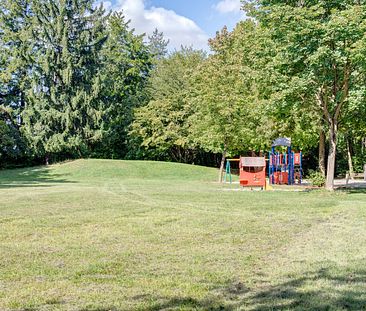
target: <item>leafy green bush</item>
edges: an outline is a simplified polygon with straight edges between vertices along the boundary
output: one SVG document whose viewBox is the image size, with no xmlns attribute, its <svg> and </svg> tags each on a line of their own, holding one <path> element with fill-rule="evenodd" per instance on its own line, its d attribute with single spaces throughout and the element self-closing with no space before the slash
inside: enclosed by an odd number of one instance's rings
<svg viewBox="0 0 366 311">
<path fill-rule="evenodd" d="M 325 184 L 325 177 L 322 173 L 318 171 L 310 170 L 309 173 L 308 178 L 312 184 L 314 186 L 319 187 L 323 187 Z"/>
</svg>

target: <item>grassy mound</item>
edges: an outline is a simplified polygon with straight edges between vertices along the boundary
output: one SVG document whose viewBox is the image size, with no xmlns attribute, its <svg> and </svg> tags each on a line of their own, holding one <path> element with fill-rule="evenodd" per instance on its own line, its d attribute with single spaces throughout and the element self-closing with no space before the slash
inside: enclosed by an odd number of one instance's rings
<svg viewBox="0 0 366 311">
<path fill-rule="evenodd" d="M 226 187 L 215 183 L 218 170 L 190 165 L 153 162 L 92 160 L 79 160 L 58 165 L 0 172 L 0 309 L 27 310 L 226 310 L 240 309 L 247 310 L 361 309 L 366 306 L 366 290 L 364 262 L 366 255 L 366 199 L 363 193 L 341 193 L 329 194 L 321 191 L 306 193 L 238 192 L 224 191 Z"/>
</svg>

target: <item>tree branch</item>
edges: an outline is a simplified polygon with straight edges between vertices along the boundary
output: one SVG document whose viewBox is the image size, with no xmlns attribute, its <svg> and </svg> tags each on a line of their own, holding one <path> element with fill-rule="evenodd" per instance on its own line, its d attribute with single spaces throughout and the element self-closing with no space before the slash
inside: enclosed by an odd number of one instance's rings
<svg viewBox="0 0 366 311">
<path fill-rule="evenodd" d="M 318 104 L 322 110 L 325 118 L 328 122 L 330 125 L 332 121 L 332 117 L 331 114 L 330 114 L 328 109 L 327 102 L 324 97 L 323 91 L 323 87 L 321 87 L 316 95 L 317 100 Z"/>
<path fill-rule="evenodd" d="M 337 121 L 339 117 L 340 113 L 344 103 L 348 96 L 349 92 L 349 83 L 351 70 L 348 62 L 345 67 L 344 74 L 344 80 L 342 90 L 342 95 L 336 107 L 334 115 L 334 120 Z"/>
</svg>

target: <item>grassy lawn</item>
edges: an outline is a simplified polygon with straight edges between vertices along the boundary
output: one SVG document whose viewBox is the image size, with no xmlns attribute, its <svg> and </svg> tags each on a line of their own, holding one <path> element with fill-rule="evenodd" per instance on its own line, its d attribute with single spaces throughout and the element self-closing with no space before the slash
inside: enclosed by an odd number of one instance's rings
<svg viewBox="0 0 366 311">
<path fill-rule="evenodd" d="M 230 187 L 216 184 L 216 170 L 194 166 L 164 163 L 92 160 L 80 160 L 46 168 L 0 171 L 0 310 L 255 310 L 366 310 L 366 194 L 361 192 L 330 194 L 322 191 L 304 192 L 263 192 L 227 191 Z"/>
</svg>

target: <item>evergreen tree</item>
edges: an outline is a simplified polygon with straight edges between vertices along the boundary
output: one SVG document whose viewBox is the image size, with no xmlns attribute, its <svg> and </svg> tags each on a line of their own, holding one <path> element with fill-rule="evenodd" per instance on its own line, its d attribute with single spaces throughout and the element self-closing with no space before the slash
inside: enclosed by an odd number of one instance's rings
<svg viewBox="0 0 366 311">
<path fill-rule="evenodd" d="M 133 118 L 133 110 L 147 102 L 146 85 L 152 65 L 152 56 L 147 45 L 143 41 L 143 36 L 135 35 L 133 31 L 129 29 L 129 23 L 125 21 L 123 14 L 116 12 L 109 17 L 107 25 L 108 39 L 102 51 L 103 65 L 102 71 L 103 91 L 102 90 L 103 99 L 109 107 L 106 113 L 105 134 L 102 142 L 96 146 L 95 155 L 104 157 L 121 158 L 125 157 L 129 150 L 128 131 Z"/>
<path fill-rule="evenodd" d="M 3 105 L 3 108 L 7 107 L 20 108 L 13 112 L 18 113 L 20 109 L 24 108 L 25 102 L 25 91 L 28 85 L 27 73 L 30 67 L 30 53 L 29 38 L 32 14 L 30 0 L 0 0 L 0 105 Z"/>
<path fill-rule="evenodd" d="M 30 71 L 31 87 L 28 91 L 26 108 L 23 114 L 24 120 L 23 130 L 38 156 L 63 152 L 81 155 L 88 151 L 91 145 L 102 138 L 103 121 L 105 108 L 101 99 L 100 52 L 107 37 L 105 31 L 105 18 L 103 7 L 93 8 L 93 0 L 34 0 L 31 5 L 33 10 L 31 43 L 33 63 Z"/>
<path fill-rule="evenodd" d="M 5 108 L 2 106 L 0 106 L 0 167 L 4 167 L 9 164 L 15 163 L 20 158 L 24 158 L 26 151 L 26 146 L 23 138 L 20 134 L 17 124 L 12 121 L 14 113 L 13 113 L 11 108 Z"/>
<path fill-rule="evenodd" d="M 29 31 L 31 23 L 31 18 L 32 14 L 29 0 L 0 0 L 0 165 L 3 167 L 7 165 L 23 159 L 28 151 L 24 139 L 21 134 L 19 128 L 21 121 L 19 115 L 24 108 L 25 104 L 25 90 L 29 86 L 27 73 L 30 67 Z"/>
<path fill-rule="evenodd" d="M 159 60 L 163 58 L 167 55 L 168 51 L 167 47 L 168 47 L 170 41 L 164 39 L 164 35 L 163 32 L 158 32 L 160 31 L 156 28 L 150 37 L 149 35 L 148 37 L 149 41 L 148 45 L 151 53 L 152 53 L 155 58 Z"/>
</svg>

